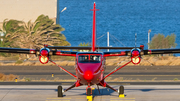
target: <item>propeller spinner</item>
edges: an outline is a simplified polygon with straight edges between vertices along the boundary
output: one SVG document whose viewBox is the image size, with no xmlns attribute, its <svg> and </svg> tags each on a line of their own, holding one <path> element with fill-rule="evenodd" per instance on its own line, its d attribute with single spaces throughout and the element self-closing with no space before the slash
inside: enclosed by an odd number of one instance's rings
<svg viewBox="0 0 180 101">
<path fill-rule="evenodd" d="M 44 64 L 48 63 L 49 59 L 49 54 L 50 50 L 47 48 L 46 47 L 46 46 L 40 50 L 40 52 L 39 61 L 43 64 Z"/>
</svg>

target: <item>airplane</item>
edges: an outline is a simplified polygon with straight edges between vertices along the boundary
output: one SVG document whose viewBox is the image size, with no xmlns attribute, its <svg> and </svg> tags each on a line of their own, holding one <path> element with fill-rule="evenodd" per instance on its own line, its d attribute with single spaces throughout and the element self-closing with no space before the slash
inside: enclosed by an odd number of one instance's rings
<svg viewBox="0 0 180 101">
<path fill-rule="evenodd" d="M 69 90 L 75 87 L 78 87 L 83 85 L 87 85 L 86 92 L 87 96 L 91 96 L 92 94 L 92 85 L 97 85 L 100 94 L 99 86 L 106 87 L 118 93 L 119 96 L 124 93 L 124 87 L 120 86 L 118 90 L 115 89 L 109 85 L 108 84 L 105 80 L 108 77 L 114 73 L 130 63 L 132 63 L 136 65 L 140 63 L 141 61 L 141 57 L 142 55 L 161 54 L 165 54 L 180 53 L 180 49 L 162 49 L 144 50 L 144 45 L 140 45 L 140 47 L 97 47 L 96 44 L 96 11 L 98 11 L 98 9 L 96 9 L 96 4 L 94 1 L 92 12 L 93 10 L 93 14 L 92 35 L 92 46 L 90 47 L 81 47 L 61 46 L 49 46 L 45 44 L 44 48 L 38 49 L 32 49 L 16 48 L 12 48 L 0 47 L 0 52 L 11 53 L 32 54 L 33 54 L 39 57 L 39 61 L 43 64 L 47 64 L 45 63 L 51 62 L 56 65 L 65 72 L 72 76 L 77 80 L 73 85 L 68 88 L 64 90 L 63 89 L 61 85 L 58 86 L 58 97 L 63 97 L 63 94 Z M 110 57 L 111 56 L 130 56 L 131 60 L 118 68 L 111 72 L 105 76 L 104 74 L 105 68 L 105 63 L 106 57 Z M 57 64 L 50 58 L 52 55 L 65 56 L 71 56 L 75 57 L 75 65 L 76 75 L 73 74 L 69 72 L 69 71 Z M 62 51 L 62 49 L 69 49 L 88 50 L 92 50 L 89 52 L 69 51 Z M 99 49 L 118 49 L 118 51 L 114 52 L 98 52 Z M 124 51 L 119 51 L 119 50 L 127 49 Z"/>
</svg>

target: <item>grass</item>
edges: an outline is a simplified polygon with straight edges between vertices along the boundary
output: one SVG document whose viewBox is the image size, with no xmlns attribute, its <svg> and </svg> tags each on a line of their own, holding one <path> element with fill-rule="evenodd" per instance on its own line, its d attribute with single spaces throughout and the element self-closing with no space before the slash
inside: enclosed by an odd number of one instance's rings
<svg viewBox="0 0 180 101">
<path fill-rule="evenodd" d="M 2 73 L 0 73 L 0 81 L 15 81 L 16 77 L 17 78 L 19 77 L 17 75 L 9 74 L 11 75 L 6 75 Z"/>
<path fill-rule="evenodd" d="M 180 80 L 177 78 L 172 79 L 175 81 L 176 81 Z"/>
<path fill-rule="evenodd" d="M 17 60 L 15 64 L 20 64 L 24 62 L 21 60 Z"/>
<path fill-rule="evenodd" d="M 30 78 L 25 78 L 24 80 L 28 82 L 32 81 L 31 80 Z"/>
</svg>

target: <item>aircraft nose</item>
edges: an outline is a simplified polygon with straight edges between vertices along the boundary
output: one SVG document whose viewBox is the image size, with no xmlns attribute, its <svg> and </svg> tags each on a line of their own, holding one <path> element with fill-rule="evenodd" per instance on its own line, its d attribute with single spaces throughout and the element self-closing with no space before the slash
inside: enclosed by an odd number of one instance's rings
<svg viewBox="0 0 180 101">
<path fill-rule="evenodd" d="M 83 76 L 85 80 L 88 80 L 89 81 L 93 79 L 93 72 L 91 71 L 85 71 Z"/>
</svg>

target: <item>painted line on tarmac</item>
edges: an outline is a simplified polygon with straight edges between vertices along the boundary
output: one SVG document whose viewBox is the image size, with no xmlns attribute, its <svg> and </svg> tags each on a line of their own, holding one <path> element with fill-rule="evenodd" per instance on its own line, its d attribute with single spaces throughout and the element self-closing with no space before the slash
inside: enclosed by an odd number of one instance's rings
<svg viewBox="0 0 180 101">
<path fill-rule="evenodd" d="M 112 99 L 136 99 L 134 98 L 109 98 Z"/>
<path fill-rule="evenodd" d="M 136 101 L 134 100 L 127 100 L 123 99 L 125 100 L 109 100 L 112 101 Z"/>
<path fill-rule="evenodd" d="M 48 101 L 71 101 L 69 100 L 45 100 Z"/>
<path fill-rule="evenodd" d="M 70 98 L 45 98 L 48 99 L 72 99 Z"/>
<path fill-rule="evenodd" d="M 70 101 L 71 98 L 46 98 L 46 101 Z"/>
</svg>

